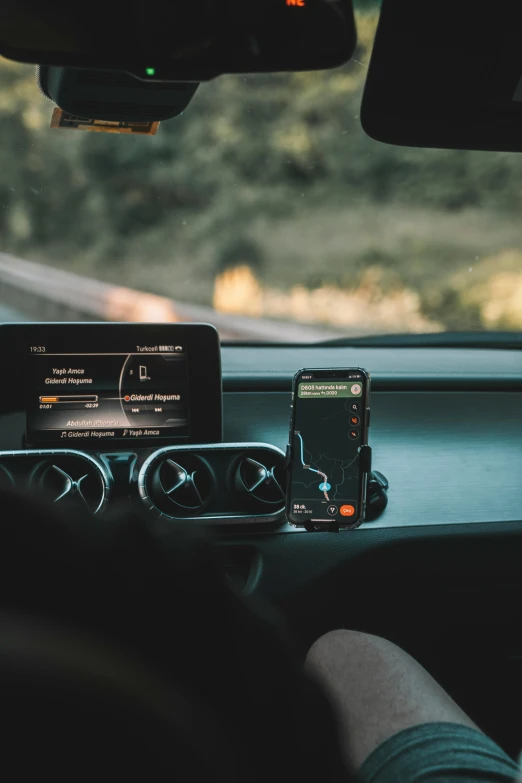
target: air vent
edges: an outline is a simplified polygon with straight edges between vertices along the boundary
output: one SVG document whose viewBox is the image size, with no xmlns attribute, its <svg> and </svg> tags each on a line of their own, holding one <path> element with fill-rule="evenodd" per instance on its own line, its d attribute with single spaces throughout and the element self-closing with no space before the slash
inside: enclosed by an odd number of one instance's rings
<svg viewBox="0 0 522 783">
<path fill-rule="evenodd" d="M 13 478 L 8 470 L 2 466 L 0 466 L 0 492 L 8 492 L 13 488 L 14 484 Z"/>
<path fill-rule="evenodd" d="M 94 514 L 102 510 L 107 500 L 108 480 L 102 469 L 93 459 L 78 455 L 56 455 L 37 464 L 31 476 L 31 486 L 37 488 L 45 498 L 55 504 L 71 507 L 80 507 Z"/>
<path fill-rule="evenodd" d="M 209 500 L 214 489 L 214 478 L 209 465 L 202 459 L 191 454 L 184 454 L 171 458 L 165 458 L 157 464 L 151 475 L 148 490 L 149 497 L 160 510 L 172 516 L 184 516 L 191 514 L 201 513 Z"/>
<path fill-rule="evenodd" d="M 153 453 L 142 463 L 138 476 L 138 489 L 141 500 L 152 514 L 179 520 L 194 520 L 206 525 L 261 525 L 278 524 L 284 520 L 285 456 L 281 450 L 268 444 L 258 443 L 220 443 L 183 446 L 169 446 Z"/>
<path fill-rule="evenodd" d="M 251 457 L 246 457 L 241 461 L 237 470 L 236 481 L 239 490 L 246 492 L 253 498 L 265 504 L 276 504 L 280 506 L 284 503 L 285 496 L 278 477 L 281 467 L 274 464 L 267 464 Z"/>
</svg>

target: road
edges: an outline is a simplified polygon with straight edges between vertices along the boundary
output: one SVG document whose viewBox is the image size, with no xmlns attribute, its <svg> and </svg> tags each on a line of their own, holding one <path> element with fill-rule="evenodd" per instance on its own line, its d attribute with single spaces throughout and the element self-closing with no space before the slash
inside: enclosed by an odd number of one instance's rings
<svg viewBox="0 0 522 783">
<path fill-rule="evenodd" d="M 342 333 L 319 324 L 305 324 L 256 318 L 235 314 L 217 312 L 211 307 L 173 300 L 167 297 L 122 287 L 50 266 L 16 258 L 0 251 L 0 322 L 38 320 L 37 314 L 40 310 L 45 316 L 42 320 L 108 321 L 173 323 L 178 322 L 213 323 L 224 341 L 273 343 L 314 343 L 342 337 Z M 11 295 L 21 309 L 11 307 Z M 23 315 L 25 309 L 33 315 L 29 318 Z"/>
<path fill-rule="evenodd" d="M 296 434 L 300 440 L 300 445 L 301 459 L 302 467 L 318 474 L 323 477 L 323 482 L 319 484 L 319 490 L 323 492 L 326 500 L 329 501 L 328 490 L 331 488 L 328 482 L 328 476 L 323 472 L 317 469 L 313 468 L 305 462 L 304 455 L 304 442 L 302 437 L 300 433 L 296 432 Z"/>
</svg>

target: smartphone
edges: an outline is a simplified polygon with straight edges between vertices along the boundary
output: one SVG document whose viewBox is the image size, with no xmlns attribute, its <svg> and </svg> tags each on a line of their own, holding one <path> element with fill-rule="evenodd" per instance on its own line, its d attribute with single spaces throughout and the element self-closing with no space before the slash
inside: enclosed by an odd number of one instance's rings
<svg viewBox="0 0 522 783">
<path fill-rule="evenodd" d="M 288 452 L 286 512 L 289 522 L 296 527 L 330 527 L 334 524 L 346 529 L 357 528 L 364 520 L 369 462 L 368 436 L 370 415 L 370 374 L 362 368 L 337 369 L 301 369 L 293 379 L 291 420 Z"/>
</svg>

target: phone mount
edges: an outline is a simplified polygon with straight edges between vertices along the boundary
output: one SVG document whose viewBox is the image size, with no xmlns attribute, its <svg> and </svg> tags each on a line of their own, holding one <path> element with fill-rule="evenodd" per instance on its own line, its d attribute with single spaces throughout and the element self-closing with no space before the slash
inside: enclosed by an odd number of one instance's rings
<svg viewBox="0 0 522 783">
<path fill-rule="evenodd" d="M 388 504 L 388 496 L 387 491 L 389 487 L 389 483 L 386 477 L 380 471 L 372 471 L 369 476 L 368 481 L 366 514 L 365 521 L 373 521 L 379 517 L 384 511 Z"/>
<path fill-rule="evenodd" d="M 389 487 L 389 483 L 385 476 L 380 472 L 372 469 L 372 451 L 370 447 L 366 445 L 361 447 L 359 451 L 360 465 L 360 469 L 368 475 L 366 502 L 366 512 L 363 522 L 370 522 L 375 520 L 383 513 L 387 506 L 388 502 L 388 498 L 387 491 Z M 340 527 L 338 521 L 334 520 L 328 525 L 318 525 L 310 520 L 303 523 L 303 527 L 309 532 L 340 532 Z"/>
<path fill-rule="evenodd" d="M 364 522 L 371 522 L 377 519 L 384 511 L 388 504 L 388 496 L 387 491 L 389 487 L 388 481 L 384 475 L 378 471 L 370 471 L 368 478 L 366 512 Z M 340 532 L 339 524 L 334 520 L 330 525 L 318 527 L 311 522 L 304 522 L 304 528 L 309 532 Z"/>
</svg>

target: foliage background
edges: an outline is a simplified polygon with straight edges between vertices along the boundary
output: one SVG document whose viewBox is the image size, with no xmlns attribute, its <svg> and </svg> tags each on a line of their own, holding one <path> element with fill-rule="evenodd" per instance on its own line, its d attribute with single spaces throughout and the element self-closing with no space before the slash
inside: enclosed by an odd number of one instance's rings
<svg viewBox="0 0 522 783">
<path fill-rule="evenodd" d="M 0 60 L 0 249 L 24 257 L 183 300 L 215 305 L 221 309 L 270 317 L 320 320 L 350 331 L 425 331 L 433 329 L 522 328 L 522 229 L 519 218 L 522 205 L 522 155 L 400 148 L 378 144 L 364 135 L 359 122 L 360 102 L 377 19 L 377 7 L 370 1 L 358 3 L 359 44 L 354 61 L 336 72 L 223 78 L 201 86 L 184 116 L 161 125 L 157 137 L 149 138 L 48 130 L 52 105 L 36 91 L 33 68 Z"/>
</svg>

